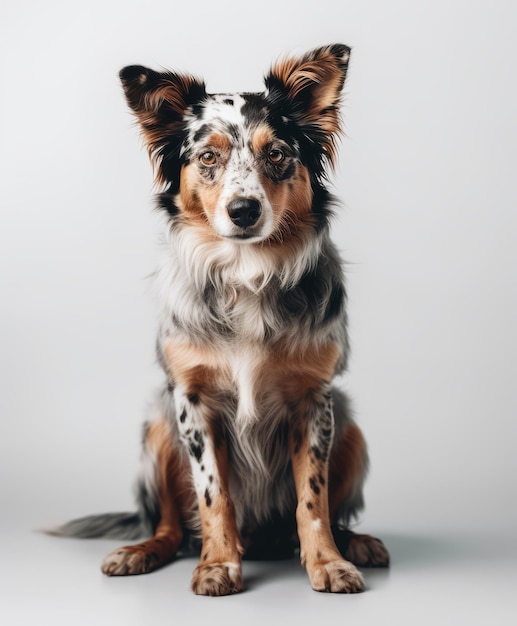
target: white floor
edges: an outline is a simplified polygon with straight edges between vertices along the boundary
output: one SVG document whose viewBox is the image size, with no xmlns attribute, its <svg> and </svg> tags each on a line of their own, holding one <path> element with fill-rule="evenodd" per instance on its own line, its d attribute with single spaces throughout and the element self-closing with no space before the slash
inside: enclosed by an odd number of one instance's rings
<svg viewBox="0 0 517 626">
<path fill-rule="evenodd" d="M 288 619 L 318 625 L 322 619 L 338 619 L 346 624 L 447 625 L 517 624 L 517 541 L 514 534 L 488 532 L 474 536 L 427 534 L 392 534 L 379 532 L 392 553 L 392 566 L 389 571 L 364 570 L 368 590 L 361 594 L 348 596 L 316 593 L 310 589 L 307 578 L 296 559 L 278 562 L 245 562 L 244 571 L 247 587 L 245 592 L 236 596 L 219 598 L 196 597 L 189 590 L 190 575 L 195 563 L 194 559 L 180 560 L 150 575 L 124 578 L 107 578 L 100 573 L 99 564 L 104 554 L 117 545 L 113 541 L 59 539 L 20 529 L 6 529 L 2 531 L 0 547 L 0 624 L 9 626 L 26 625 L 83 626 L 165 624 L 200 624 L 203 617 L 211 624 L 289 624 Z"/>
</svg>

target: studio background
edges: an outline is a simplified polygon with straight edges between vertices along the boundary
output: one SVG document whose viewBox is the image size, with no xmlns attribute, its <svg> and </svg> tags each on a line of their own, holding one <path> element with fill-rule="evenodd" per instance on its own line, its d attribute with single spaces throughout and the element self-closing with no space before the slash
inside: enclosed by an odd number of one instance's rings
<svg viewBox="0 0 517 626">
<path fill-rule="evenodd" d="M 262 78 L 275 59 L 329 43 L 344 42 L 353 48 L 343 107 L 344 131 L 333 190 L 342 201 L 333 224 L 333 236 L 346 260 L 352 354 L 349 372 L 341 383 L 353 397 L 358 421 L 370 445 L 371 470 L 365 493 L 367 506 L 358 529 L 395 536 L 435 533 L 492 537 L 513 532 L 517 524 L 516 396 L 516 176 L 517 104 L 515 34 L 516 4 L 500 1 L 344 1 L 239 3 L 234 0 L 174 4 L 160 0 L 76 2 L 4 0 L 0 12 L 0 204 L 0 527 L 14 555 L 8 532 L 25 533 L 44 524 L 94 512 L 133 509 L 131 487 L 139 457 L 140 431 L 148 400 L 162 379 L 154 354 L 157 308 L 150 277 L 161 256 L 162 219 L 153 212 L 151 167 L 117 80 L 120 67 L 133 63 L 186 71 L 205 78 L 209 92 L 263 90 Z M 27 566 L 38 554 L 22 554 Z M 515 556 L 515 539 L 507 553 Z"/>
</svg>

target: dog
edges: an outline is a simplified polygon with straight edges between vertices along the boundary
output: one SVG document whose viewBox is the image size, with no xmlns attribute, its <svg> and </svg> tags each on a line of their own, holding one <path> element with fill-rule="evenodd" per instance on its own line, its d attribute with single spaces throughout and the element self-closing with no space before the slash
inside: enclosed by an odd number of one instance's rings
<svg viewBox="0 0 517 626">
<path fill-rule="evenodd" d="M 148 540 L 114 550 L 103 559 L 102 571 L 109 576 L 144 574 L 168 563 L 194 539 L 201 539 L 200 558 L 190 585 L 195 594 L 218 596 L 243 591 L 242 556 L 270 558 L 290 556 L 297 548 L 314 590 L 353 593 L 364 589 L 363 577 L 356 566 L 388 566 L 390 556 L 380 539 L 353 533 L 348 526 L 363 506 L 362 489 L 369 461 L 363 435 L 352 418 L 348 398 L 331 383 L 347 366 L 348 347 L 345 286 L 341 259 L 328 233 L 333 201 L 327 188 L 328 174 L 335 164 L 337 140 L 341 132 L 340 105 L 351 49 L 337 43 L 278 61 L 266 75 L 264 93 L 208 94 L 202 81 L 190 75 L 129 65 L 119 72 L 127 102 L 141 129 L 159 187 L 156 204 L 167 215 L 167 260 L 157 275 L 162 307 L 157 344 L 158 359 L 166 375 L 166 383 L 155 399 L 151 418 L 144 427 L 142 461 L 136 488 L 139 512 L 88 516 L 53 529 L 52 534 L 85 537 L 116 537 L 130 541 L 147 534 Z"/>
</svg>

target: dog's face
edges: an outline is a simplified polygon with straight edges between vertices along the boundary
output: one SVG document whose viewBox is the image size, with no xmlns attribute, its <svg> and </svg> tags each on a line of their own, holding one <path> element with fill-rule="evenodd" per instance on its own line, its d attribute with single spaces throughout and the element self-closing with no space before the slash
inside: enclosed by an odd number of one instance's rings
<svg viewBox="0 0 517 626">
<path fill-rule="evenodd" d="M 310 207 L 311 195 L 309 177 L 300 160 L 299 149 L 294 141 L 291 145 L 279 137 L 269 121 L 267 101 L 263 96 L 242 94 L 208 96 L 197 111 L 187 116 L 187 137 L 184 147 L 187 161 L 182 168 L 180 182 L 180 206 L 183 211 L 196 215 L 206 216 L 215 232 L 222 237 L 249 242 L 266 239 L 279 230 L 283 216 L 289 213 L 305 213 Z"/>
<path fill-rule="evenodd" d="M 121 72 L 121 78 L 129 104 L 137 116 L 155 168 L 157 181 L 163 186 L 162 203 L 171 214 L 205 227 L 209 224 L 211 235 L 243 243 L 254 243 L 275 238 L 281 240 L 296 226 L 314 224 L 319 219 L 312 200 L 327 162 L 333 163 L 335 138 L 339 131 L 339 100 L 346 73 L 350 51 L 345 45 L 335 45 L 315 50 L 298 59 L 287 59 L 274 66 L 265 80 L 265 93 L 207 94 L 203 83 L 190 76 L 167 72 L 159 73 L 140 66 L 125 67 Z"/>
</svg>

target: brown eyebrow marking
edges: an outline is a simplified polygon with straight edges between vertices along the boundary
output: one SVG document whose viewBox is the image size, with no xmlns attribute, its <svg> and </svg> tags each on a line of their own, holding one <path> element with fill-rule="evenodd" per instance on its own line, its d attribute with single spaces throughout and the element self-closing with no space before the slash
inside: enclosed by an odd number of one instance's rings
<svg viewBox="0 0 517 626">
<path fill-rule="evenodd" d="M 229 138 L 222 134 L 214 133 L 209 136 L 207 144 L 222 151 L 229 151 L 231 147 Z"/>
<path fill-rule="evenodd" d="M 268 125 L 264 124 L 257 128 L 253 135 L 251 139 L 251 146 L 254 153 L 257 154 L 261 152 L 265 147 L 272 142 L 275 138 L 273 131 Z"/>
</svg>

